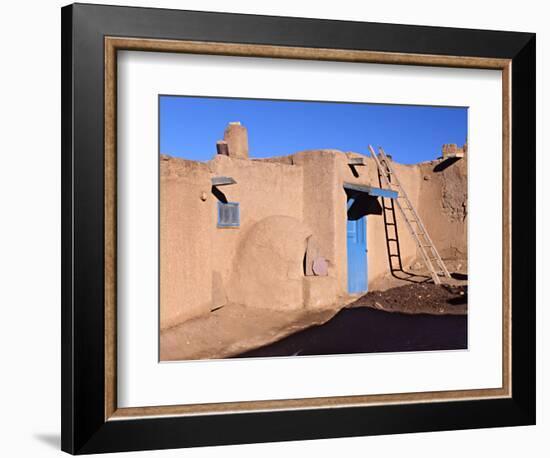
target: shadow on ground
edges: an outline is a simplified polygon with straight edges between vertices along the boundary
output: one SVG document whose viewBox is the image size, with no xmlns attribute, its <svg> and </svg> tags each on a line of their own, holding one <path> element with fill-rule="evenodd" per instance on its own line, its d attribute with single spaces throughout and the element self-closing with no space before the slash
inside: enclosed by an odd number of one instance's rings
<svg viewBox="0 0 550 458">
<path fill-rule="evenodd" d="M 440 316 L 423 314 L 411 315 L 387 312 L 370 308 L 360 307 L 361 308 L 344 309 L 328 322 L 323 325 L 310 328 L 292 335 L 272 344 L 240 354 L 235 357 L 259 357 L 344 354 L 441 350 L 467 349 L 467 315 L 444 315 Z"/>
</svg>

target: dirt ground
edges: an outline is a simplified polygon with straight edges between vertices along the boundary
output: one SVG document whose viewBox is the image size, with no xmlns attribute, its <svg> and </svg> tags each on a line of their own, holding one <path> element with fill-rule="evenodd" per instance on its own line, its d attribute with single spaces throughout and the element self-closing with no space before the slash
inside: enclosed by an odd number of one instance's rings
<svg viewBox="0 0 550 458">
<path fill-rule="evenodd" d="M 361 307 L 369 307 L 389 312 L 396 312 L 408 314 L 427 314 L 440 315 L 444 314 L 457 315 L 467 315 L 467 285 L 437 285 L 430 283 L 412 283 L 410 284 L 389 289 L 385 291 L 376 291 L 368 293 L 349 305 L 350 308 Z"/>
<path fill-rule="evenodd" d="M 160 361 L 166 361 L 227 358 L 277 341 L 289 335 L 310 327 L 320 325 L 328 321 L 350 302 L 350 298 L 344 298 L 332 308 L 320 310 L 307 310 L 281 311 L 249 307 L 237 304 L 231 304 L 212 312 L 206 316 L 192 319 L 172 328 L 162 331 L 160 337 Z"/>
<path fill-rule="evenodd" d="M 419 283 L 411 283 L 412 279 L 424 281 L 429 279 L 422 266 L 412 267 L 408 270 L 415 276 L 402 279 L 393 277 L 385 279 L 385 287 L 390 289 L 372 291 L 359 298 L 351 296 L 342 298 L 328 310 L 307 310 L 281 311 L 247 307 L 236 304 L 230 304 L 203 317 L 190 320 L 161 332 L 160 339 L 160 360 L 167 361 L 227 358 L 242 354 L 280 341 L 286 337 L 328 323 L 342 308 L 358 308 L 365 307 L 388 312 L 395 312 L 409 315 L 416 314 L 439 315 L 467 315 L 467 262 L 456 260 L 452 266 L 446 261 L 454 279 L 446 279 L 449 285 L 435 285 L 431 282 Z"/>
</svg>

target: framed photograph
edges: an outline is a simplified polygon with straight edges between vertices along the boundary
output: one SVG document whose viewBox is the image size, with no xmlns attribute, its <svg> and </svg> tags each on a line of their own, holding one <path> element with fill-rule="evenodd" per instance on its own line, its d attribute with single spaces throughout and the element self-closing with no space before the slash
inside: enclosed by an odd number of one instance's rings
<svg viewBox="0 0 550 458">
<path fill-rule="evenodd" d="M 77 454 L 535 424 L 535 34 L 526 33 L 76 4 L 62 10 L 62 450 Z"/>
</svg>

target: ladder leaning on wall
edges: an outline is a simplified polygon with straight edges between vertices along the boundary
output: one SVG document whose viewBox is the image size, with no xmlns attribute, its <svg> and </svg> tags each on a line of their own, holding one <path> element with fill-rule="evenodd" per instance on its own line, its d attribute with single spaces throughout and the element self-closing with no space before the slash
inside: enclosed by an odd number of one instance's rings
<svg viewBox="0 0 550 458">
<path fill-rule="evenodd" d="M 377 166 L 379 174 L 387 188 L 397 192 L 397 197 L 395 201 L 403 217 L 408 229 L 416 243 L 421 253 L 425 264 L 435 284 L 441 284 L 440 276 L 451 278 L 451 277 L 437 250 L 426 230 L 424 225 L 401 184 L 391 164 L 389 159 L 381 147 L 378 156 L 370 144 L 368 149 Z"/>
</svg>

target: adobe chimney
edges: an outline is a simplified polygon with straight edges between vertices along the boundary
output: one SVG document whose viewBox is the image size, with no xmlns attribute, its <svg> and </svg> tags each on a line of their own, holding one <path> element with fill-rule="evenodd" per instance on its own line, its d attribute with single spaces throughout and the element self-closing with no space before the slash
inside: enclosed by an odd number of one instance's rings
<svg viewBox="0 0 550 458">
<path fill-rule="evenodd" d="M 229 156 L 235 158 L 248 159 L 248 136 L 246 127 L 242 126 L 240 122 L 230 122 L 224 132 L 224 141 L 227 143 Z"/>
</svg>

